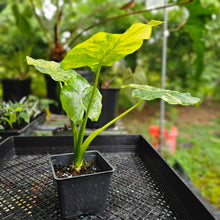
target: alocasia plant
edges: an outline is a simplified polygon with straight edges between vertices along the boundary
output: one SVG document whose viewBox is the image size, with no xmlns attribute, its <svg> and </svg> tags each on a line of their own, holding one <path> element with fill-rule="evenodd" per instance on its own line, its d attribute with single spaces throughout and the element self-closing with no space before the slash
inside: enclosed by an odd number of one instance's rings
<svg viewBox="0 0 220 220">
<path fill-rule="evenodd" d="M 102 32 L 96 34 L 84 42 L 75 46 L 67 55 L 62 62 L 62 64 L 51 61 L 37 60 L 27 57 L 27 61 L 29 65 L 34 65 L 36 69 L 43 73 L 51 75 L 52 78 L 60 83 L 61 87 L 61 91 L 60 98 L 63 108 L 70 119 L 73 131 L 74 145 L 74 157 L 72 169 L 73 168 L 78 171 L 80 170 L 83 163 L 84 154 L 92 140 L 101 132 L 112 124 L 117 120 L 125 115 L 142 103 L 145 100 L 152 100 L 158 98 L 160 98 L 171 104 L 177 104 L 186 105 L 198 103 L 199 99 L 191 96 L 189 93 L 182 93 L 175 91 L 166 90 L 145 85 L 130 84 L 122 86 L 122 88 L 129 87 L 134 89 L 131 95 L 141 99 L 135 105 L 101 128 L 96 130 L 83 141 L 84 133 L 88 117 L 93 121 L 98 120 L 101 110 L 101 100 L 102 98 L 97 88 L 100 72 L 102 66 L 111 66 L 117 61 L 134 52 L 140 48 L 144 39 L 149 39 L 152 31 L 152 26 L 161 24 L 162 22 L 153 20 L 147 24 L 137 23 L 133 24 L 124 34 L 113 34 Z M 71 69 L 82 67 L 89 66 L 96 74 L 94 85 L 92 86 L 81 76 Z M 81 128 L 76 127 L 79 123 Z"/>
</svg>

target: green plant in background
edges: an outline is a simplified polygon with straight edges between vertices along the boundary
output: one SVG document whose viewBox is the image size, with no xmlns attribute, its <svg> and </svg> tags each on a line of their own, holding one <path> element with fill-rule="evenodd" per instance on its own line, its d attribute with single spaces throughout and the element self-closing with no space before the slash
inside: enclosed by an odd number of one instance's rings
<svg viewBox="0 0 220 220">
<path fill-rule="evenodd" d="M 48 114 L 49 104 L 51 104 L 55 102 L 49 99 L 40 99 L 35 96 L 31 95 L 27 97 L 23 97 L 19 102 L 11 102 L 13 101 L 4 102 L 0 104 L 1 108 L 0 113 L 0 130 L 6 130 L 15 129 L 19 127 L 24 122 L 27 124 L 32 120 L 38 116 L 42 111 L 46 111 Z"/>
<path fill-rule="evenodd" d="M 175 160 L 176 160 L 181 164 L 193 183 L 199 190 L 203 196 L 213 204 L 216 208 L 220 209 L 220 163 L 219 159 L 220 155 L 219 142 L 217 141 L 219 137 L 220 124 L 216 121 L 212 121 L 209 125 L 200 125 L 186 126 L 188 125 L 179 126 L 179 131 L 182 135 L 178 136 L 178 146 L 176 154 L 174 156 Z M 183 146 L 188 145 L 188 148 Z"/>
<path fill-rule="evenodd" d="M 122 74 L 124 67 L 124 66 L 122 62 L 116 62 L 111 68 L 107 67 L 103 68 L 101 73 L 100 76 L 98 86 L 100 88 L 120 88 L 123 83 L 122 80 Z"/>
<path fill-rule="evenodd" d="M 45 52 L 47 47 L 36 28 L 35 22 L 33 22 L 33 14 L 29 4 L 25 1 L 19 2 L 11 1 L 7 1 L 4 10 L 1 11 L 0 16 L 0 27 L 1 25 L 0 34 L 0 67 L 0 78 L 20 79 L 21 80 L 32 77 L 32 73 L 24 59 L 27 55 L 36 57 L 40 56 L 41 58 Z M 39 45 L 38 49 L 33 45 Z"/>
<path fill-rule="evenodd" d="M 124 68 L 122 72 L 122 78 L 123 84 L 147 84 L 147 78 L 144 70 L 141 65 L 138 65 L 135 69 L 133 73 L 131 69 L 132 68 Z M 120 101 L 122 106 L 126 106 L 129 107 L 135 104 L 138 100 L 138 98 L 136 98 L 132 97 L 132 89 L 130 88 L 126 88 L 124 89 L 123 89 L 120 95 L 121 97 Z M 137 108 L 140 112 L 144 107 L 144 103 L 141 103 Z"/>
<path fill-rule="evenodd" d="M 205 96 L 212 96 L 214 90 L 219 78 L 218 70 L 219 63 L 218 54 L 219 19 L 219 13 L 220 5 L 218 0 L 209 1 L 205 0 L 194 0 L 190 3 L 168 9 L 168 28 L 167 55 L 166 88 L 177 90 L 188 91 L 200 97 Z M 155 86 L 160 85 L 161 65 L 161 53 L 162 43 L 161 38 L 162 33 L 158 28 L 154 33 L 152 41 L 148 44 L 143 45 L 142 50 L 138 51 L 138 57 L 145 64 L 145 71 L 147 75 L 148 82 Z M 153 13 L 149 13 L 147 17 L 153 19 L 156 17 L 161 16 L 162 12 L 158 10 Z M 214 27 L 212 33 L 209 31 L 210 23 Z M 211 59 L 208 60 L 208 53 L 209 55 Z M 213 47 L 209 47 L 210 43 Z M 210 69 L 206 69 L 208 65 Z"/>
<path fill-rule="evenodd" d="M 189 93 L 180 93 L 175 91 L 165 90 L 145 85 L 131 84 L 122 86 L 122 88 L 128 87 L 133 89 L 132 96 L 140 99 L 136 104 L 120 115 L 102 127 L 98 129 L 91 134 L 83 141 L 86 124 L 89 117 L 93 121 L 98 120 L 101 110 L 101 96 L 97 88 L 100 74 L 102 66 L 111 66 L 117 61 L 134 52 L 140 48 L 144 39 L 149 39 L 152 31 L 152 26 L 158 25 L 162 23 L 158 21 L 152 21 L 147 24 L 138 23 L 134 24 L 123 34 L 111 34 L 103 32 L 100 32 L 94 35 L 83 43 L 77 45 L 70 51 L 62 62 L 62 64 L 51 61 L 37 60 L 27 57 L 27 61 L 29 65 L 34 65 L 36 69 L 43 73 L 49 74 L 54 80 L 59 82 L 61 86 L 61 93 L 60 98 L 63 108 L 70 119 L 72 127 L 74 144 L 74 158 L 72 168 L 78 171 L 80 170 L 83 163 L 84 154 L 92 140 L 105 129 L 139 105 L 145 100 L 152 100 L 158 98 L 160 98 L 171 104 L 180 104 L 185 105 L 198 103 L 199 99 L 191 96 Z M 83 67 L 88 65 L 96 74 L 94 85 L 92 86 L 82 77 L 73 70 L 75 68 Z M 80 124 L 80 129 L 78 130 L 77 124 Z"/>
<path fill-rule="evenodd" d="M 98 86 L 100 88 L 119 88 L 124 84 L 147 84 L 147 78 L 143 68 L 140 64 L 139 66 L 138 64 L 133 73 L 130 67 L 126 67 L 124 60 L 122 60 L 117 62 L 110 68 L 103 68 L 103 69 L 100 75 Z M 138 99 L 137 98 L 133 98 L 131 94 L 132 89 L 130 88 L 126 88 L 120 91 L 120 103 L 124 108 L 128 108 L 135 104 L 136 103 Z M 144 103 L 143 102 L 142 104 L 137 107 L 140 112 L 144 108 Z"/>
<path fill-rule="evenodd" d="M 22 119 L 27 123 L 29 123 L 30 119 L 30 118 L 27 112 L 24 111 L 24 106 L 21 101 L 21 103 L 15 103 L 10 102 L 6 103 L 3 103 L 1 106 L 1 118 L 0 116 L 1 128 L 3 130 L 7 127 L 7 123 L 9 125 L 12 130 L 13 128 L 13 124 L 17 121 L 18 124 L 20 125 Z"/>
<path fill-rule="evenodd" d="M 176 152 L 173 156 L 168 150 L 164 148 L 160 149 L 162 155 L 168 162 L 172 166 L 176 169 L 176 162 L 182 166 L 179 166 L 177 171 L 182 172 L 181 167 L 182 167 L 185 172 L 192 182 L 195 187 L 191 189 L 193 190 L 198 189 L 201 195 L 205 197 L 214 206 L 220 211 L 220 159 L 220 150 L 219 146 L 220 142 L 220 122 L 219 118 L 213 118 L 215 119 L 208 124 L 203 124 L 202 120 L 199 124 L 181 122 L 180 124 L 177 119 L 178 125 L 178 130 L 177 147 Z M 134 120 L 136 114 L 130 114 L 129 117 L 123 118 L 123 125 L 126 125 L 126 130 L 130 134 L 141 134 L 150 141 L 150 136 L 147 128 L 152 124 L 152 119 L 149 123 L 144 117 L 145 116 L 139 117 L 139 121 Z M 158 123 L 158 116 L 153 116 L 154 122 Z M 201 113 L 202 111 L 202 106 L 199 106 L 197 111 Z M 174 111 L 170 109 L 169 114 L 167 118 L 170 118 L 170 114 Z M 159 106 L 156 106 L 155 111 L 159 110 Z M 168 105 L 170 107 L 175 108 L 175 106 Z M 185 112 L 188 114 L 188 111 Z"/>
</svg>

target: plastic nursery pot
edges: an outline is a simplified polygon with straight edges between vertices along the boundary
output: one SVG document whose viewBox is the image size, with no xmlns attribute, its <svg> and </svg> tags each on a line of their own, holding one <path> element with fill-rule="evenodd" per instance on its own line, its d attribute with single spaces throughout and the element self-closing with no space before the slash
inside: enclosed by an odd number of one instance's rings
<svg viewBox="0 0 220 220">
<path fill-rule="evenodd" d="M 76 72 L 82 76 L 90 83 L 94 82 L 95 77 L 95 73 L 89 70 L 76 70 Z"/>
<path fill-rule="evenodd" d="M 70 177 L 68 178 L 57 178 L 55 174 L 54 165 L 63 164 L 68 165 L 72 164 L 73 157 L 73 153 L 60 154 L 56 155 L 52 155 L 50 158 L 54 180 L 57 185 L 58 195 L 60 206 L 60 210 L 62 218 L 68 219 L 84 214 L 95 213 L 103 210 L 105 202 L 107 198 L 109 183 L 110 185 L 111 176 L 114 170 L 114 169 L 103 157 L 98 151 L 89 151 L 85 153 L 84 161 L 90 161 L 96 159 L 101 169 L 101 172 L 90 174 Z"/>
<path fill-rule="evenodd" d="M 3 100 L 6 101 L 12 100 L 13 101 L 19 101 L 22 97 L 27 96 L 30 94 L 31 88 L 31 79 L 20 80 L 18 79 L 2 79 L 3 95 Z"/>
<path fill-rule="evenodd" d="M 102 110 L 99 118 L 98 121 L 93 122 L 90 120 L 88 120 L 86 127 L 89 128 L 93 129 L 94 128 L 99 128 L 103 126 L 113 119 L 117 116 L 118 105 L 118 101 L 120 89 L 118 88 L 101 88 L 103 89 L 99 89 L 99 90 L 102 95 Z M 115 126 L 114 124 L 109 127 L 113 127 Z"/>
<path fill-rule="evenodd" d="M 46 75 L 45 76 L 46 85 L 47 93 L 47 98 L 51 99 L 57 102 L 58 104 L 59 105 L 51 104 L 50 105 L 50 110 L 51 112 L 56 114 L 60 114 L 62 113 L 62 109 L 61 104 L 59 98 L 60 89 L 58 83 L 51 78 L 50 76 Z"/>
</svg>

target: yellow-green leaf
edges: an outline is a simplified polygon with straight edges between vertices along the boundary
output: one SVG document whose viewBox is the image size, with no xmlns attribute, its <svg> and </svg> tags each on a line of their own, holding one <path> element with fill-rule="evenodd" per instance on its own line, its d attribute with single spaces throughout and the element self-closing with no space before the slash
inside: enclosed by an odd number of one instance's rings
<svg viewBox="0 0 220 220">
<path fill-rule="evenodd" d="M 62 62 L 63 69 L 72 69 L 81 67 L 88 66 L 95 72 L 99 65 L 106 66 L 111 66 L 117 61 L 125 57 L 125 56 L 134 52 L 140 48 L 142 44 L 144 39 L 149 39 L 152 31 L 152 26 L 154 26 L 163 23 L 159 21 L 152 21 L 147 24 L 139 23 L 133 24 L 125 33 L 121 34 L 112 34 L 104 32 L 100 32 L 94 35 L 90 38 L 82 43 L 77 45 L 70 51 L 69 51 L 67 55 Z"/>
</svg>

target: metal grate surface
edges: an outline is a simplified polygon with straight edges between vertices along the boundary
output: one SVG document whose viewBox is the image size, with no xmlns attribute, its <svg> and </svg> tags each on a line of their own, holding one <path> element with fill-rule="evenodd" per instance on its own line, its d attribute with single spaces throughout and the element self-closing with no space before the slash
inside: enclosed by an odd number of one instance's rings
<svg viewBox="0 0 220 220">
<path fill-rule="evenodd" d="M 77 219 L 89 220 L 90 219 L 105 220 L 109 219 L 116 220 L 146 220 L 150 219 L 155 220 L 173 220 L 178 218 L 165 198 L 163 193 L 151 175 L 150 171 L 144 166 L 140 158 L 134 153 L 104 153 L 104 155 L 110 163 L 114 166 L 116 170 L 113 175 L 107 202 L 103 212 L 95 215 L 85 216 L 81 216 Z M 54 219 L 52 220 L 60 219 L 57 196 L 54 189 L 51 170 L 48 158 L 46 155 L 40 156 L 16 156 L 6 164 L 0 174 L 0 219 L 38 219 Z"/>
</svg>

